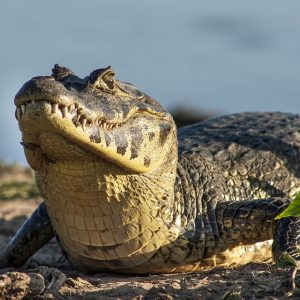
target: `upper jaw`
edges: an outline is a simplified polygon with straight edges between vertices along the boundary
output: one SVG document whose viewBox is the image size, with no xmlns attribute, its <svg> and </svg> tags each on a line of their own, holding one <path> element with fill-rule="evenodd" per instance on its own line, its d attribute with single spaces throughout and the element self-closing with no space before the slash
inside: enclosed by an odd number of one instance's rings
<svg viewBox="0 0 300 300">
<path fill-rule="evenodd" d="M 59 103 L 65 106 L 69 106 L 78 100 L 75 94 L 72 93 L 65 88 L 64 85 L 57 81 L 51 76 L 38 76 L 40 77 L 35 77 L 30 80 L 23 85 L 16 95 L 14 101 L 15 105 L 18 107 L 30 101 L 37 101 L 41 100 L 50 101 L 54 103 Z"/>
<path fill-rule="evenodd" d="M 49 112 L 49 116 L 53 116 L 72 120 L 73 124 L 77 127 L 80 126 L 84 130 L 94 127 L 105 129 L 111 129 L 118 128 L 122 124 L 119 122 L 113 122 L 112 120 L 108 121 L 97 116 L 97 115 L 89 113 L 88 109 L 87 109 L 75 102 L 69 105 L 59 104 L 55 102 L 47 100 L 40 99 L 38 100 L 29 100 L 18 106 L 17 104 L 15 114 L 17 120 L 20 122 L 22 121 L 24 115 L 28 113 L 28 115 L 34 106 L 38 106 L 43 107 Z"/>
<path fill-rule="evenodd" d="M 129 117 L 138 110 L 133 107 L 127 108 L 130 113 L 125 116 L 120 108 L 119 110 L 105 99 L 98 99 L 94 99 L 95 95 L 90 95 L 90 98 L 82 99 L 81 94 L 75 91 L 70 91 L 61 83 L 57 81 L 51 76 L 45 76 L 41 77 L 36 77 L 25 83 L 15 96 L 16 114 L 17 121 L 21 121 L 24 114 L 34 105 L 47 105 L 51 108 L 50 111 L 52 115 L 54 114 L 63 118 L 67 118 L 72 119 L 74 125 L 78 126 L 87 127 L 95 125 L 110 129 L 117 127 Z M 106 105 L 105 109 L 101 108 Z"/>
<path fill-rule="evenodd" d="M 133 95 L 128 94 L 127 101 L 120 97 L 104 93 L 94 93 L 88 90 L 79 91 L 74 89 L 70 90 L 52 76 L 39 76 L 31 79 L 30 81 L 26 82 L 16 95 L 14 100 L 16 107 L 16 117 L 19 122 L 28 108 L 36 103 L 39 104 L 45 103 L 51 106 L 51 114 L 56 114 L 63 118 L 71 118 L 75 126 L 89 127 L 94 126 L 99 126 L 110 129 L 117 128 L 127 121 L 133 115 L 138 112 L 155 115 L 159 118 L 169 120 L 169 114 L 164 111 L 161 106 L 148 104 L 139 99 L 135 99 Z M 124 83 L 118 82 L 123 87 L 132 88 Z"/>
</svg>

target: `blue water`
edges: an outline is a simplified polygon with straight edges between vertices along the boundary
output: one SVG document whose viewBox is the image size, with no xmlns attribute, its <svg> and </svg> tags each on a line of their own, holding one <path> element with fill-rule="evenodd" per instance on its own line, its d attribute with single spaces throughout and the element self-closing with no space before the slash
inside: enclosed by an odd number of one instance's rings
<svg viewBox="0 0 300 300">
<path fill-rule="evenodd" d="M 25 162 L 21 145 L 19 143 L 21 139 L 14 115 L 13 97 L 24 82 L 34 76 L 50 74 L 55 62 L 71 68 L 78 74 L 84 76 L 96 68 L 112 65 L 120 80 L 129 81 L 158 100 L 169 109 L 186 105 L 195 111 L 203 111 L 218 114 L 245 111 L 267 111 L 274 110 L 300 112 L 300 62 L 299 58 L 300 48 L 300 2 L 295 0 L 285 1 L 216 1 L 212 0 L 206 1 L 195 0 L 187 1 L 165 0 L 140 1 L 136 0 L 103 1 L 97 0 L 76 1 L 2 0 L 0 6 L 0 158 L 11 161 Z"/>
</svg>

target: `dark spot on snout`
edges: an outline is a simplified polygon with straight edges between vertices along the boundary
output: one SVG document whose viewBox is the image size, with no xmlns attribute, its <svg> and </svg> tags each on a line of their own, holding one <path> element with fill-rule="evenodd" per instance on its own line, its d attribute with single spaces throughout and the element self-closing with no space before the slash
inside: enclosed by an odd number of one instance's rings
<svg viewBox="0 0 300 300">
<path fill-rule="evenodd" d="M 149 167 L 149 166 L 151 162 L 151 158 L 150 158 L 147 156 L 145 156 L 144 159 L 144 166 Z"/>
<path fill-rule="evenodd" d="M 151 141 L 152 141 L 155 136 L 155 133 L 153 132 L 149 132 L 148 134 L 150 142 Z"/>
<path fill-rule="evenodd" d="M 101 107 L 102 112 L 106 119 L 111 120 L 109 119 L 114 119 L 116 116 L 116 112 L 112 105 L 112 102 L 108 99 L 106 99 L 102 97 L 100 101 L 101 101 Z M 91 102 L 91 109 L 93 109 L 92 104 Z M 89 107 L 88 104 L 87 106 Z"/>
<path fill-rule="evenodd" d="M 158 127 L 160 127 L 159 138 L 159 142 L 162 147 L 165 144 L 167 137 L 169 134 L 171 130 L 171 126 L 167 124 L 162 124 Z"/>
<path fill-rule="evenodd" d="M 140 148 L 141 145 L 143 140 L 143 136 L 142 132 L 139 128 L 135 127 L 137 128 L 132 128 L 130 129 L 131 139 L 131 155 L 130 159 L 134 159 L 134 158 L 138 157 L 139 152 Z"/>
<path fill-rule="evenodd" d="M 99 143 L 101 142 L 101 136 L 100 135 L 92 134 L 90 137 L 90 139 L 92 142 Z"/>
<path fill-rule="evenodd" d="M 123 119 L 126 119 L 130 110 L 130 108 L 127 104 L 123 103 L 121 105 L 121 109 L 123 113 Z"/>
<path fill-rule="evenodd" d="M 108 135 L 105 131 L 105 140 L 107 148 L 111 143 L 112 141 L 112 138 L 109 136 L 111 135 Z"/>
<path fill-rule="evenodd" d="M 120 155 L 124 155 L 128 146 L 128 143 L 124 134 L 124 133 L 119 132 L 121 133 L 117 133 L 119 134 L 115 136 L 115 140 L 117 148 L 117 153 L 122 154 Z"/>
</svg>

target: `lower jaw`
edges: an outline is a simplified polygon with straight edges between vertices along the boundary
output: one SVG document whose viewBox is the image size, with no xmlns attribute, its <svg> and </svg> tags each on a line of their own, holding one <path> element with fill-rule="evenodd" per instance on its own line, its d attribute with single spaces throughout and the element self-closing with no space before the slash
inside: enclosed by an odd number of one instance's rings
<svg viewBox="0 0 300 300">
<path fill-rule="evenodd" d="M 60 162 L 66 164 L 75 163 L 83 163 L 83 162 L 99 160 L 101 159 L 94 154 L 86 150 L 65 138 L 61 136 L 50 133 L 44 133 L 39 135 L 38 143 L 32 143 L 25 141 L 21 143 L 23 145 L 24 151 L 27 161 L 31 167 L 33 169 L 37 171 L 42 169 L 43 166 L 47 166 L 50 162 L 52 164 Z"/>
</svg>

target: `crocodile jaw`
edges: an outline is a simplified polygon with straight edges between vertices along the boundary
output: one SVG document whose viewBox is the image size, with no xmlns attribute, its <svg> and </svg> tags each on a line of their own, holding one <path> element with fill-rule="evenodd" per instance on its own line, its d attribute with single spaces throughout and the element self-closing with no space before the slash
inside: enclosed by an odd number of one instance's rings
<svg viewBox="0 0 300 300">
<path fill-rule="evenodd" d="M 132 273 L 141 265 L 148 261 L 161 246 L 171 243 L 179 236 L 181 222 L 180 205 L 176 205 L 177 209 L 174 213 L 174 186 L 176 174 L 177 152 L 176 130 L 172 118 L 149 98 L 143 102 L 138 99 L 124 95 L 118 97 L 98 95 L 98 89 L 95 98 L 89 89 L 81 98 L 79 92 L 68 91 L 64 85 L 50 77 L 40 77 L 26 83 L 15 98 L 16 114 L 22 134 L 25 153 L 30 166 L 36 170 L 36 181 L 47 208 L 53 226 L 60 240 L 60 244 L 74 263 L 89 270 L 127 270 Z M 100 116 L 101 123 L 97 122 L 89 122 L 87 118 L 81 116 L 89 116 L 91 121 Z M 88 101 L 84 102 L 85 96 L 91 96 Z"/>
</svg>

